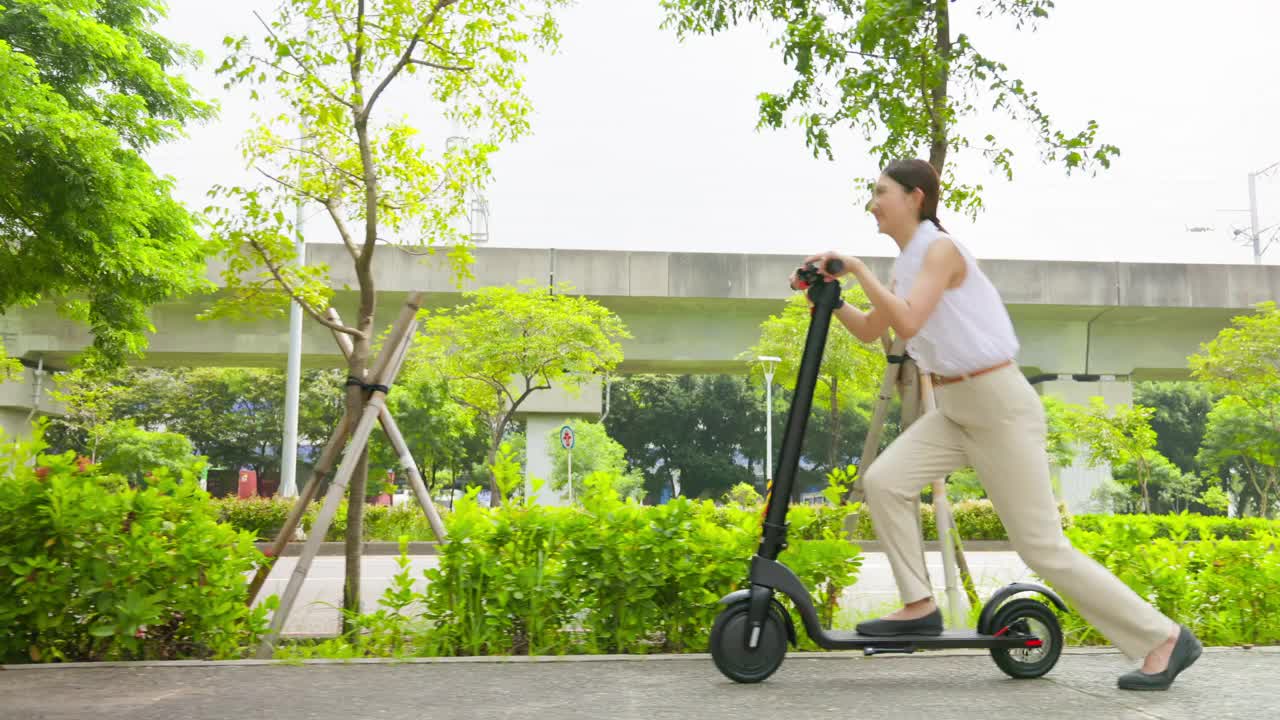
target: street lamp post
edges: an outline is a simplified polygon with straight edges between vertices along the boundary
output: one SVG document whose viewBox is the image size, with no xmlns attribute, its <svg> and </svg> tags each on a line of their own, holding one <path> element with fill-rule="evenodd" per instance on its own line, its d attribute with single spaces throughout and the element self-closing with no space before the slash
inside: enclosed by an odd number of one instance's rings
<svg viewBox="0 0 1280 720">
<path fill-rule="evenodd" d="M 772 395 L 771 391 L 774 372 L 776 365 L 781 362 L 781 358 L 770 356 L 760 356 L 756 359 L 764 364 L 764 373 L 766 380 L 766 461 L 765 470 L 766 486 L 771 482 L 773 469 L 772 462 Z"/>
</svg>

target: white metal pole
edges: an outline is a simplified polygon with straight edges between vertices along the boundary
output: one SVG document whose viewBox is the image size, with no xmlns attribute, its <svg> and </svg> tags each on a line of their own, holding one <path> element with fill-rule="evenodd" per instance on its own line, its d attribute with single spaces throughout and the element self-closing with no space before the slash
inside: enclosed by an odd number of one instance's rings
<svg viewBox="0 0 1280 720">
<path fill-rule="evenodd" d="M 763 363 L 763 370 L 766 380 L 766 452 L 765 469 L 766 489 L 772 480 L 773 467 L 772 462 L 772 381 L 776 364 L 780 362 L 780 358 L 769 356 L 758 356 L 757 360 Z"/>
<path fill-rule="evenodd" d="M 765 471 L 766 483 L 772 482 L 772 461 L 771 457 L 772 447 L 772 423 L 771 419 L 772 409 L 772 399 L 771 391 L 773 374 L 771 370 L 766 372 L 767 431 L 766 465 Z"/>
<path fill-rule="evenodd" d="M 286 497 L 297 497 L 296 471 L 298 411 L 300 391 L 300 373 L 302 326 L 302 309 L 296 300 L 290 303 L 289 344 L 287 366 L 284 426 L 284 433 L 282 449 L 280 495 Z M 305 265 L 304 207 L 301 195 L 297 202 L 295 223 L 297 232 L 296 249 L 298 266 Z"/>
<path fill-rule="evenodd" d="M 570 504 L 572 505 L 574 501 L 574 492 L 572 470 L 572 448 L 568 448 L 568 462 L 567 466 L 568 484 Z"/>
</svg>

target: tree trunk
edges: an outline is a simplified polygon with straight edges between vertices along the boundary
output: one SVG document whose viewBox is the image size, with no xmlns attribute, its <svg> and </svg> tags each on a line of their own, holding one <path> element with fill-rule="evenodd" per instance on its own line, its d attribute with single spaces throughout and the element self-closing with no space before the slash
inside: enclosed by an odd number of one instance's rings
<svg viewBox="0 0 1280 720">
<path fill-rule="evenodd" d="M 364 498 L 367 485 L 367 444 L 361 453 L 348 486 L 347 526 L 345 536 L 345 575 L 343 595 L 343 609 L 359 613 L 360 609 L 359 594 L 361 579 Z M 371 336 L 372 318 L 372 304 L 362 300 L 359 327 L 365 331 L 365 336 L 354 338 L 352 353 L 349 359 L 348 370 L 349 376 L 367 381 L 366 376 L 370 345 L 367 338 Z M 347 412 L 356 420 L 362 416 L 365 404 L 365 393 L 361 386 L 349 385 L 347 389 Z M 350 622 L 344 613 L 342 620 L 342 632 L 350 631 Z M 354 450 L 349 443 L 344 453 Z"/>
<path fill-rule="evenodd" d="M 501 504 L 499 489 L 497 484 L 495 468 L 499 442 L 501 437 L 501 429 L 495 428 L 491 437 L 491 441 L 489 451 L 487 457 L 487 462 L 489 469 L 490 493 L 490 508 L 497 507 Z"/>
<path fill-rule="evenodd" d="M 951 50 L 949 19 L 949 0 L 935 0 L 934 10 L 935 18 L 935 43 L 934 48 L 939 64 L 938 71 L 930 90 L 929 104 L 931 136 L 930 163 L 940 175 L 943 171 L 948 149 L 946 112 Z"/>
<path fill-rule="evenodd" d="M 347 526 L 345 539 L 346 571 L 343 600 L 343 609 L 360 613 L 360 597 L 362 549 L 363 541 L 363 518 L 367 485 L 368 455 L 367 448 L 361 455 L 350 482 L 348 498 Z M 353 630 L 352 619 L 344 613 L 342 619 L 342 630 L 344 634 Z"/>
</svg>

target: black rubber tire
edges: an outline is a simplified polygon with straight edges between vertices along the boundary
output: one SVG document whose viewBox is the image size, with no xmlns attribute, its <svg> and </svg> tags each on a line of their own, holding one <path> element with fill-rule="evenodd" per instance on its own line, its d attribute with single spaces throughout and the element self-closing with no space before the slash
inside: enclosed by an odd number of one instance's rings
<svg viewBox="0 0 1280 720">
<path fill-rule="evenodd" d="M 990 649 L 991 656 L 999 668 L 1012 678 L 1025 679 L 1041 677 L 1055 666 L 1063 648 L 1063 634 L 1057 617 L 1047 605 L 1036 600 L 1024 598 L 1013 600 L 1000 607 L 993 619 L 992 627 L 994 633 L 1007 626 L 1014 626 L 1011 631 L 1029 632 L 1029 627 L 1017 628 L 1014 624 L 1024 620 L 1032 620 L 1047 628 L 1049 637 L 1039 637 L 1043 644 L 1038 650 L 1043 650 L 1035 661 L 1030 661 L 1014 654 L 1023 651 L 1000 648 Z"/>
<path fill-rule="evenodd" d="M 765 680 L 776 671 L 784 659 L 788 642 L 785 619 L 780 616 L 778 608 L 771 604 L 763 625 L 758 646 L 754 651 L 747 650 L 745 641 L 748 622 L 748 603 L 742 602 L 728 607 L 717 617 L 710 635 L 710 651 L 716 666 L 725 676 L 738 683 L 755 683 Z"/>
</svg>

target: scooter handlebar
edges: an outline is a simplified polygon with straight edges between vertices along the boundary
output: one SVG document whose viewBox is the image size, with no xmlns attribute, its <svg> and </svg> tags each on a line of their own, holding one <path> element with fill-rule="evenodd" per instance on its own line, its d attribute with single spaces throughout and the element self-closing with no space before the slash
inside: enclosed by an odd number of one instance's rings
<svg viewBox="0 0 1280 720">
<path fill-rule="evenodd" d="M 796 282 L 790 285 L 792 290 L 804 290 L 817 282 L 821 281 L 821 274 L 816 266 L 811 262 L 795 271 Z M 845 271 L 845 266 L 842 260 L 838 258 L 832 258 L 827 260 L 824 266 L 827 275 L 837 275 Z"/>
</svg>

